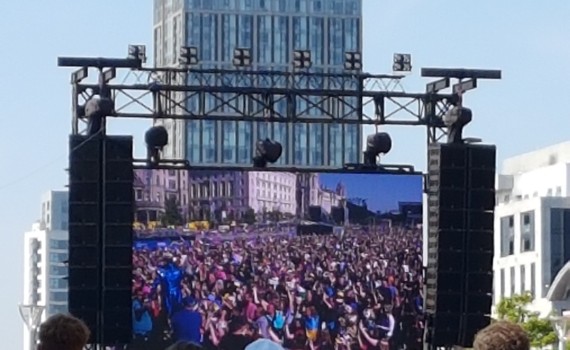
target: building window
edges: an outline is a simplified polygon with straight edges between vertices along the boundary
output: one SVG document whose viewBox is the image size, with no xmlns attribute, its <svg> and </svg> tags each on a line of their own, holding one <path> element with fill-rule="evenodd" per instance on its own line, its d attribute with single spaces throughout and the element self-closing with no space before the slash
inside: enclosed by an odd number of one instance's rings
<svg viewBox="0 0 570 350">
<path fill-rule="evenodd" d="M 51 254 L 50 252 L 49 258 L 51 263 L 61 263 L 67 260 L 68 256 L 68 254 L 66 253 L 56 253 L 52 252 Z"/>
<path fill-rule="evenodd" d="M 520 268 L 521 289 L 521 294 L 527 292 L 526 281 L 526 270 L 525 265 L 521 265 Z"/>
<path fill-rule="evenodd" d="M 534 251 L 535 247 L 535 224 L 534 211 L 528 211 L 530 212 L 525 212 L 521 214 L 521 252 L 527 252 Z"/>
<path fill-rule="evenodd" d="M 500 272 L 500 294 L 502 300 L 505 296 L 506 286 L 505 272 L 505 269 L 501 269 Z"/>
<path fill-rule="evenodd" d="M 50 265 L 49 270 L 51 275 L 58 276 L 65 276 L 68 274 L 68 270 L 67 267 L 63 266 Z"/>
<path fill-rule="evenodd" d="M 58 278 L 50 278 L 50 288 L 55 289 L 67 289 L 68 287 L 68 281 L 62 277 Z"/>
<path fill-rule="evenodd" d="M 67 302 L 68 298 L 68 293 L 66 292 L 51 292 L 49 293 L 50 301 L 55 302 Z"/>
<path fill-rule="evenodd" d="M 530 268 L 530 293 L 531 293 L 534 298 L 535 296 L 536 276 L 536 265 L 535 263 L 531 263 Z"/>
<path fill-rule="evenodd" d="M 514 216 L 508 216 L 500 219 L 501 247 L 501 257 L 509 256 L 514 254 Z"/>
<path fill-rule="evenodd" d="M 552 208 L 550 212 L 550 230 L 551 262 L 550 281 L 552 282 L 558 272 L 563 267 L 564 263 L 570 260 L 570 209 Z"/>
<path fill-rule="evenodd" d="M 50 249 L 67 250 L 68 248 L 68 242 L 67 240 L 63 240 L 51 239 L 49 243 L 50 243 Z"/>
<path fill-rule="evenodd" d="M 510 270 L 510 295 L 511 297 L 516 294 L 516 290 L 515 275 L 515 267 L 511 267 Z"/>
</svg>

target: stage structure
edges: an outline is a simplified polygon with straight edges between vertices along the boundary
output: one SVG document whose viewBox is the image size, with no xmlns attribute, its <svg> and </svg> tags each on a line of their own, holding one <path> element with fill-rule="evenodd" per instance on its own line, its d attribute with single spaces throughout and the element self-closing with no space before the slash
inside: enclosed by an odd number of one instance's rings
<svg viewBox="0 0 570 350">
<path fill-rule="evenodd" d="M 290 148 L 294 138 L 291 133 L 285 140 L 271 140 L 271 135 L 252 140 L 251 164 L 218 164 L 189 162 L 184 154 L 172 156 L 165 151 L 179 122 L 200 120 L 217 121 L 248 121 L 255 125 L 262 123 L 304 123 L 382 127 L 386 125 L 415 126 L 425 128 L 427 149 L 447 138 L 447 142 L 461 148 L 474 147 L 462 138 L 462 128 L 472 120 L 472 112 L 462 105 L 462 93 L 476 87 L 479 79 L 500 79 L 501 71 L 454 69 L 422 69 L 422 76 L 441 78 L 426 85 L 426 92 L 412 93 L 397 90 L 404 75 L 383 75 L 362 73 L 361 53 L 346 52 L 345 73 L 319 73 L 311 70 L 311 53 L 307 51 L 294 51 L 290 72 L 250 70 L 252 56 L 247 48 L 236 48 L 234 55 L 234 70 L 200 69 L 196 47 L 181 47 L 179 67 L 147 68 L 142 65 L 146 61 L 145 46 L 130 46 L 128 59 L 63 57 L 58 59 L 58 66 L 80 68 L 72 74 L 72 133 L 70 145 L 70 253 L 69 300 L 71 312 L 88 319 L 93 335 L 92 343 L 99 347 L 129 343 L 130 331 L 124 324 L 130 322 L 130 315 L 120 316 L 126 309 L 130 310 L 130 278 L 120 282 L 132 265 L 124 256 L 130 257 L 130 246 L 126 243 L 133 238 L 126 228 L 131 225 L 128 212 L 134 201 L 132 194 L 127 193 L 127 183 L 132 182 L 132 168 L 216 169 L 233 170 L 256 169 L 286 171 L 324 172 L 329 171 L 410 174 L 417 173 L 412 165 L 382 164 L 380 157 L 391 150 L 392 143 L 388 134 L 381 132 L 368 136 L 365 149 L 356 163 L 317 166 L 295 162 L 289 157 L 275 166 L 284 149 Z M 132 138 L 106 135 L 106 121 L 113 118 L 132 118 L 153 120 L 155 125 L 146 135 L 148 159 L 132 159 Z M 465 339 L 465 329 L 446 329 L 446 340 L 434 339 L 439 331 L 432 329 L 430 341 L 433 346 L 466 344 L 473 340 Z M 98 82 L 88 82 L 89 69 L 98 71 Z M 128 77 L 122 84 L 114 82 L 119 71 Z M 466 314 L 465 305 L 461 304 L 450 312 Z M 451 79 L 458 79 L 451 93 L 441 93 L 451 86 Z M 318 116 L 306 112 L 308 108 L 316 108 L 320 111 Z M 86 271 L 98 278 L 86 280 Z M 437 204 L 442 208 L 446 203 L 441 197 Z M 437 293 L 437 283 L 433 284 L 432 293 Z M 469 184 L 462 183 L 463 189 L 467 191 Z M 358 140 L 357 148 L 361 149 L 362 140 Z M 193 107 L 189 108 L 190 101 L 195 101 Z M 435 232 L 433 239 L 440 240 Z"/>
</svg>

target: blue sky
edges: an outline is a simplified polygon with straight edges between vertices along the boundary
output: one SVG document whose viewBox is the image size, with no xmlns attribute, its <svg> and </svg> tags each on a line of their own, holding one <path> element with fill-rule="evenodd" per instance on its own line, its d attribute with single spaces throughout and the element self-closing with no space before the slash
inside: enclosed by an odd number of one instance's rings
<svg viewBox="0 0 570 350">
<path fill-rule="evenodd" d="M 320 174 L 321 184 L 330 189 L 336 189 L 337 184 L 341 182 L 346 186 L 348 198 L 357 198 L 366 200 L 367 205 L 370 210 L 377 211 L 388 211 L 398 209 L 398 202 L 403 201 L 422 201 L 422 184 L 423 180 L 422 176 L 416 175 L 354 174 Z"/>
<path fill-rule="evenodd" d="M 484 0 L 472 1 L 442 0 L 364 0 L 364 62 L 366 71 L 378 73 L 389 72 L 393 52 L 408 52 L 412 54 L 416 74 L 420 67 L 438 66 L 502 68 L 503 81 L 480 82 L 478 89 L 466 95 L 465 104 L 474 110 L 474 121 L 466 130 L 465 135 L 479 137 L 498 146 L 499 159 L 570 139 L 567 83 L 570 72 L 570 20 L 570 2 L 566 0 L 535 1 L 531 0 Z M 22 327 L 16 304 L 22 300 L 22 234 L 39 216 L 41 192 L 65 187 L 66 181 L 67 136 L 70 130 L 70 99 L 69 70 L 56 68 L 56 57 L 62 55 L 125 56 L 128 43 L 146 43 L 150 46 L 152 39 L 152 0 L 92 1 L 50 0 L 19 0 L 15 1 L 0 1 L 0 52 L 0 123 L 3 129 L 0 141 L 0 155 L 2 171 L 0 175 L 0 209 L 2 221 L 0 229 L 3 245 L 0 264 L 5 267 L 0 295 L 0 338 L 14 349 L 21 349 Z M 393 149 L 385 158 L 386 162 L 414 164 L 418 169 L 425 169 L 425 132 L 422 128 L 389 127 L 382 130 L 392 133 Z M 111 123 L 111 131 L 133 133 L 140 147 L 147 122 L 126 121 Z M 423 91 L 426 80 L 415 75 L 404 79 L 406 91 Z"/>
</svg>

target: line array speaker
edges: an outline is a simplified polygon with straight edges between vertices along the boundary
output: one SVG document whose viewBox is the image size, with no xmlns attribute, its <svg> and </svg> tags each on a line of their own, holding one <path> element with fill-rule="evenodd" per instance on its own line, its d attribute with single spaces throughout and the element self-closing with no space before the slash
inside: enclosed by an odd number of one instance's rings
<svg viewBox="0 0 570 350">
<path fill-rule="evenodd" d="M 445 346 L 458 345 L 466 347 L 470 346 L 477 331 L 488 324 L 491 305 L 493 244 L 493 215 L 495 203 L 495 192 L 494 188 L 496 151 L 494 146 L 462 144 L 435 144 L 430 147 L 427 189 L 428 197 L 428 266 L 426 274 L 426 311 L 428 315 L 428 325 L 426 340 L 436 346 Z"/>
<path fill-rule="evenodd" d="M 91 343 L 116 344 L 128 344 L 132 337 L 131 292 L 132 276 L 132 224 L 134 207 L 132 137 L 116 136 L 101 136 L 89 137 L 81 135 L 72 135 L 70 139 L 69 198 L 69 312 L 85 321 L 92 334 Z"/>
</svg>

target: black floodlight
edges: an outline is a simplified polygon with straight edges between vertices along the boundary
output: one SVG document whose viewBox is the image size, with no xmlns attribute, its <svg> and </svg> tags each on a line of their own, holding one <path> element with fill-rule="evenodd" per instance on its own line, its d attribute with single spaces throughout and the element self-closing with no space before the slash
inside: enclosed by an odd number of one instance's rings
<svg viewBox="0 0 570 350">
<path fill-rule="evenodd" d="M 237 48 L 235 49 L 234 50 L 233 61 L 233 65 L 236 67 L 244 67 L 251 66 L 252 62 L 252 58 L 251 51 L 249 48 Z"/>
<path fill-rule="evenodd" d="M 179 59 L 179 64 L 186 66 L 194 66 L 198 64 L 199 63 L 198 52 L 198 48 L 194 46 L 184 46 L 180 48 Z"/>
<path fill-rule="evenodd" d="M 168 143 L 168 133 L 165 127 L 161 126 L 154 126 L 148 130 L 145 134 L 145 141 L 147 148 L 147 160 L 149 164 L 154 165 L 158 164 L 160 160 L 160 153 L 163 149 Z"/>
<path fill-rule="evenodd" d="M 307 69 L 311 67 L 312 63 L 311 55 L 311 51 L 309 50 L 295 50 L 293 54 L 293 65 L 295 69 Z"/>
<path fill-rule="evenodd" d="M 362 69 L 362 54 L 359 52 L 346 52 L 345 55 L 345 59 L 344 66 L 345 70 L 350 71 L 361 71 Z"/>
<path fill-rule="evenodd" d="M 94 135 L 102 131 L 104 123 L 104 118 L 112 114 L 114 110 L 114 103 L 112 99 L 107 97 L 94 96 L 86 102 L 85 106 L 82 109 L 84 116 L 88 119 L 87 134 L 90 136 Z"/>
<path fill-rule="evenodd" d="M 396 53 L 393 57 L 393 71 L 396 72 L 410 72 L 412 69 L 411 58 L 411 54 L 406 54 Z"/>
<path fill-rule="evenodd" d="M 253 163 L 254 167 L 259 168 L 265 168 L 268 163 L 274 163 L 278 161 L 282 154 L 282 145 L 278 142 L 268 139 L 257 141 L 255 155 L 253 158 Z"/>
<path fill-rule="evenodd" d="M 443 120 L 444 124 L 448 127 L 448 143 L 463 143 L 462 132 L 464 127 L 472 121 L 472 112 L 470 109 L 463 107 L 455 107 L 450 110 L 443 116 Z"/>
<path fill-rule="evenodd" d="M 144 45 L 129 45 L 128 50 L 128 58 L 131 59 L 135 59 L 139 60 L 143 63 L 146 63 L 147 59 L 146 52 L 146 46 Z"/>
<path fill-rule="evenodd" d="M 383 154 L 387 154 L 391 150 L 392 146 L 392 142 L 391 138 L 388 133 L 382 132 L 370 135 L 367 138 L 366 148 L 364 152 L 364 164 L 367 166 L 376 166 L 378 162 L 377 161 L 379 156 Z"/>
</svg>

